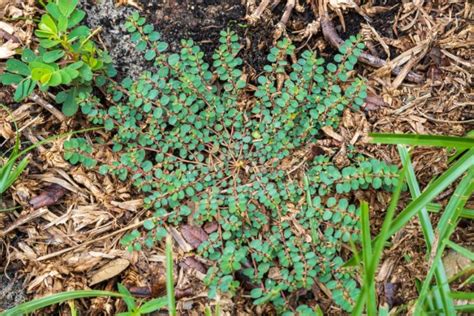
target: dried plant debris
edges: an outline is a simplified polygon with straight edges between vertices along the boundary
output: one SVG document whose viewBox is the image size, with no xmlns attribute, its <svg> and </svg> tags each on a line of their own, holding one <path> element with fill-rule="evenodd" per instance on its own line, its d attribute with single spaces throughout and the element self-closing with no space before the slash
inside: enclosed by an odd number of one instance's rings
<svg viewBox="0 0 474 316">
<path fill-rule="evenodd" d="M 39 195 L 30 200 L 29 204 L 34 208 L 32 209 L 37 209 L 43 207 L 50 206 L 56 204 L 62 197 L 66 192 L 66 189 L 59 185 L 55 184 L 52 185 L 44 189 L 44 191 Z"/>
</svg>

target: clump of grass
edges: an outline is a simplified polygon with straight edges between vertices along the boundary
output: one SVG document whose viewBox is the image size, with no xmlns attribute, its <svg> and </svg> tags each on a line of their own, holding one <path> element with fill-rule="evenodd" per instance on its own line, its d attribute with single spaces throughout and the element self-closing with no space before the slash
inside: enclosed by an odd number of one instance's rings
<svg viewBox="0 0 474 316">
<path fill-rule="evenodd" d="M 362 266 L 363 285 L 352 315 L 362 315 L 364 308 L 368 315 L 377 315 L 377 297 L 374 287 L 375 272 L 381 257 L 385 242 L 406 225 L 414 216 L 418 216 L 421 225 L 427 248 L 427 256 L 429 271 L 421 286 L 418 297 L 412 311 L 414 315 L 439 314 L 454 315 L 458 312 L 474 312 L 474 304 L 458 305 L 454 304 L 455 298 L 472 299 L 472 293 L 456 292 L 451 291 L 450 286 L 441 257 L 447 246 L 468 258 L 473 259 L 474 255 L 471 251 L 451 241 L 450 237 L 464 214 L 469 218 L 470 211 L 463 208 L 474 191 L 474 142 L 472 138 L 466 137 L 456 137 L 417 135 L 373 134 L 372 138 L 374 143 L 398 144 L 398 150 L 404 167 L 402 171 L 399 185 L 394 192 L 380 233 L 374 239 L 370 239 L 370 229 L 368 219 L 368 203 L 362 203 L 362 218 L 361 222 L 362 238 L 362 255 L 355 250 L 355 258 L 351 263 L 360 262 Z M 416 179 L 413 167 L 405 144 L 411 145 L 444 147 L 457 149 L 456 158 L 447 171 L 434 179 L 422 192 Z M 431 223 L 427 208 L 430 202 L 460 178 L 456 188 L 444 210 L 435 229 Z M 411 194 L 412 200 L 404 210 L 394 217 L 394 210 L 398 203 L 400 195 L 400 183 L 406 179 Z M 383 312 L 384 308 L 380 308 L 379 312 Z M 431 282 L 435 278 L 436 283 Z"/>
</svg>

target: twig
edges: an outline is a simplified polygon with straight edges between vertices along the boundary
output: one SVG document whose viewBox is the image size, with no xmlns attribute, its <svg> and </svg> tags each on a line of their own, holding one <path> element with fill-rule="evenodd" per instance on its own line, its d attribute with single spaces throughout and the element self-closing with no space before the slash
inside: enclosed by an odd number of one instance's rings
<svg viewBox="0 0 474 316">
<path fill-rule="evenodd" d="M 286 27 L 286 25 L 293 10 L 295 6 L 296 2 L 296 0 L 287 0 L 287 1 L 284 12 L 278 24 L 282 24 L 282 26 Z"/>
<path fill-rule="evenodd" d="M 27 98 L 30 100 L 34 102 L 42 107 L 48 111 L 60 121 L 62 122 L 66 121 L 66 118 L 62 112 L 56 109 L 56 108 L 41 97 L 35 93 L 33 93 Z"/>
<path fill-rule="evenodd" d="M 24 217 L 19 219 L 4 231 L 0 231 L 0 236 L 5 236 L 10 232 L 14 230 L 18 227 L 34 219 L 42 216 L 48 212 L 48 208 L 41 208 L 37 210 L 32 210 L 32 212 Z"/>
<path fill-rule="evenodd" d="M 427 115 L 421 111 L 417 108 L 416 107 L 417 112 L 422 116 L 428 120 L 440 123 L 455 124 L 470 124 L 474 123 L 474 119 L 470 119 L 462 121 L 458 120 L 457 121 L 453 120 L 451 120 L 437 119 L 428 115 Z"/>
<path fill-rule="evenodd" d="M 91 240 L 85 242 L 65 249 L 60 250 L 56 252 L 42 256 L 36 259 L 36 261 L 44 261 L 71 251 L 76 250 L 83 247 L 94 243 L 98 241 L 103 240 L 131 229 L 133 229 L 142 226 L 146 219 L 130 225 L 111 233 L 101 237 Z M 166 217 L 171 215 L 175 212 L 171 212 L 162 217 Z"/>
<path fill-rule="evenodd" d="M 340 38 L 332 22 L 326 12 L 321 12 L 321 25 L 323 34 L 325 38 L 333 47 L 338 48 L 342 45 L 344 41 Z M 386 65 L 386 61 L 374 56 L 367 53 L 363 52 L 358 59 L 362 62 L 376 68 L 380 68 Z M 408 80 L 415 83 L 419 83 L 423 82 L 424 78 L 420 75 L 411 71 L 407 73 L 406 78 Z M 397 76 L 402 70 L 400 67 L 396 66 L 391 71 Z"/>
<path fill-rule="evenodd" d="M 248 17 L 249 23 L 251 23 L 252 24 L 257 22 L 260 18 L 263 13 L 268 6 L 270 4 L 271 0 L 263 0 L 254 12 L 249 16 Z"/>
<path fill-rule="evenodd" d="M 274 40 L 278 40 L 286 29 L 286 26 L 290 16 L 295 6 L 296 2 L 296 0 L 287 0 L 287 2 L 285 6 L 284 12 L 280 20 L 276 26 L 276 28 L 274 36 Z"/>
<path fill-rule="evenodd" d="M 15 36 L 1 29 L 0 30 L 0 37 L 2 37 L 6 39 L 8 41 L 10 40 L 15 43 L 21 44 L 21 41 Z"/>
</svg>

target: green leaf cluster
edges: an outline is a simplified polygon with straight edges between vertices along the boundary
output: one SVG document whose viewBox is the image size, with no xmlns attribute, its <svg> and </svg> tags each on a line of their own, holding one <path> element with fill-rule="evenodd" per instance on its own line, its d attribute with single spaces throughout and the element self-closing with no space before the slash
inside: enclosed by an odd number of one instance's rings
<svg viewBox="0 0 474 316">
<path fill-rule="evenodd" d="M 354 36 L 342 46 L 340 54 L 335 56 L 335 64 L 326 62 L 311 51 L 304 51 L 299 58 L 295 58 L 295 46 L 287 39 L 281 40 L 271 50 L 263 73 L 250 83 L 242 70 L 243 61 L 238 55 L 242 47 L 236 33 L 223 30 L 211 64 L 204 61 L 204 54 L 192 40 L 183 40 L 179 53 L 168 52 L 168 46 L 150 24 L 136 13 L 125 24 L 138 51 L 155 65 L 153 71 L 146 71 L 138 78 L 126 78 L 120 83 L 111 82 L 105 87 L 112 105 L 104 107 L 96 97 L 89 95 L 80 96 L 81 111 L 95 124 L 103 124 L 113 135 L 110 143 L 120 159 L 100 167 L 100 171 L 131 182 L 147 196 L 144 203 L 155 212 L 155 217 L 145 223 L 146 237 L 136 229 L 122 241 L 131 250 L 140 250 L 143 242 L 149 247 L 164 236 L 164 221 L 174 224 L 191 217 L 197 225 L 216 221 L 221 228 L 199 246 L 198 253 L 215 263 L 205 276 L 211 298 L 220 293 L 234 294 L 240 284 L 235 274 L 242 273 L 256 288 L 250 293 L 256 304 L 273 303 L 276 309 L 283 312 L 290 309 L 289 294 L 312 287 L 317 279 L 332 291 L 334 301 L 346 310 L 350 310 L 359 292 L 357 284 L 343 264 L 340 254 L 343 244 L 359 240 L 359 208 L 354 205 L 348 193 L 360 189 L 391 189 L 397 182 L 396 168 L 379 161 L 351 155 L 351 165 L 341 170 L 326 156 L 313 157 L 307 147 L 318 139 L 321 128 L 329 126 L 336 128 L 344 110 L 359 107 L 367 94 L 364 80 L 349 77 L 361 48 L 360 39 Z M 310 310 L 308 306 L 300 306 L 301 311 Z M 79 160 L 68 154 L 68 159 Z"/>
<path fill-rule="evenodd" d="M 16 181 L 27 166 L 29 162 L 29 158 L 25 157 L 20 161 L 18 163 L 18 159 L 23 155 L 20 152 L 20 140 L 18 134 L 15 140 L 15 144 L 8 158 L 0 156 L 0 196 Z"/>
<path fill-rule="evenodd" d="M 87 168 L 91 168 L 95 166 L 97 162 L 92 156 L 93 151 L 93 147 L 83 138 L 72 138 L 66 141 L 65 141 L 63 146 L 64 150 L 64 158 L 70 162 L 71 164 L 75 164 L 79 163 L 83 164 Z"/>
<path fill-rule="evenodd" d="M 30 95 L 37 87 L 44 92 L 52 87 L 63 86 L 67 88 L 57 95 L 56 102 L 63 104 L 63 113 L 70 116 L 76 113 L 78 106 L 76 99 L 80 93 L 89 92 L 95 80 L 104 81 L 104 74 L 113 75 L 115 71 L 112 66 L 112 59 L 106 52 L 98 48 L 92 39 L 94 33 L 87 26 L 79 24 L 85 18 L 85 12 L 77 8 L 78 0 L 50 0 L 45 7 L 46 12 L 41 18 L 34 33 L 39 40 L 39 46 L 36 53 L 28 48 L 24 49 L 20 59 L 9 59 L 6 64 L 6 72 L 0 76 L 0 83 L 7 85 L 16 85 L 16 90 L 14 96 L 15 101 L 21 101 Z"/>
</svg>

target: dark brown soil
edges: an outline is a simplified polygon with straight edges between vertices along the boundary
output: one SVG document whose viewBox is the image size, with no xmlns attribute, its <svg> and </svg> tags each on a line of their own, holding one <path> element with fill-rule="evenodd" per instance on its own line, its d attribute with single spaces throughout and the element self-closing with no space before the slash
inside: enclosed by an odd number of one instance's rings
<svg viewBox="0 0 474 316">
<path fill-rule="evenodd" d="M 228 0 L 224 1 L 214 0 L 186 0 L 168 1 L 164 4 L 156 1 L 139 0 L 145 10 L 143 12 L 162 34 L 165 41 L 170 44 L 171 50 L 176 51 L 180 50 L 180 43 L 181 39 L 192 39 L 205 51 L 207 55 L 211 54 L 219 44 L 219 33 L 229 27 L 233 29 L 240 23 L 245 15 L 245 8 L 241 5 L 240 0 Z"/>
<path fill-rule="evenodd" d="M 215 48 L 219 45 L 219 35 L 222 30 L 229 28 L 241 34 L 243 33 L 242 21 L 245 16 L 245 8 L 241 4 L 240 0 L 228 0 L 224 1 L 214 0 L 188 0 L 158 1 L 138 0 L 142 8 L 139 13 L 147 18 L 149 22 L 155 25 L 157 31 L 161 33 L 163 40 L 169 44 L 171 51 L 176 52 L 180 50 L 181 39 L 193 39 L 201 48 L 205 52 L 206 60 L 209 61 Z M 88 12 L 87 21 L 90 27 L 102 27 L 102 36 L 106 45 L 115 61 L 120 74 L 137 76 L 144 70 L 151 67 L 151 63 L 146 62 L 143 58 L 138 58 L 133 45 L 129 40 L 129 36 L 123 28 L 123 24 L 131 13 L 137 9 L 129 7 L 116 7 L 113 0 L 104 0 L 99 3 L 89 0 L 82 7 Z"/>
<path fill-rule="evenodd" d="M 22 281 L 14 276 L 10 270 L 8 278 L 7 275 L 2 273 L 0 275 L 0 310 L 8 309 L 13 307 L 25 301 L 27 297 L 25 291 L 25 287 Z M 10 269 L 13 267 L 10 265 Z"/>
</svg>

